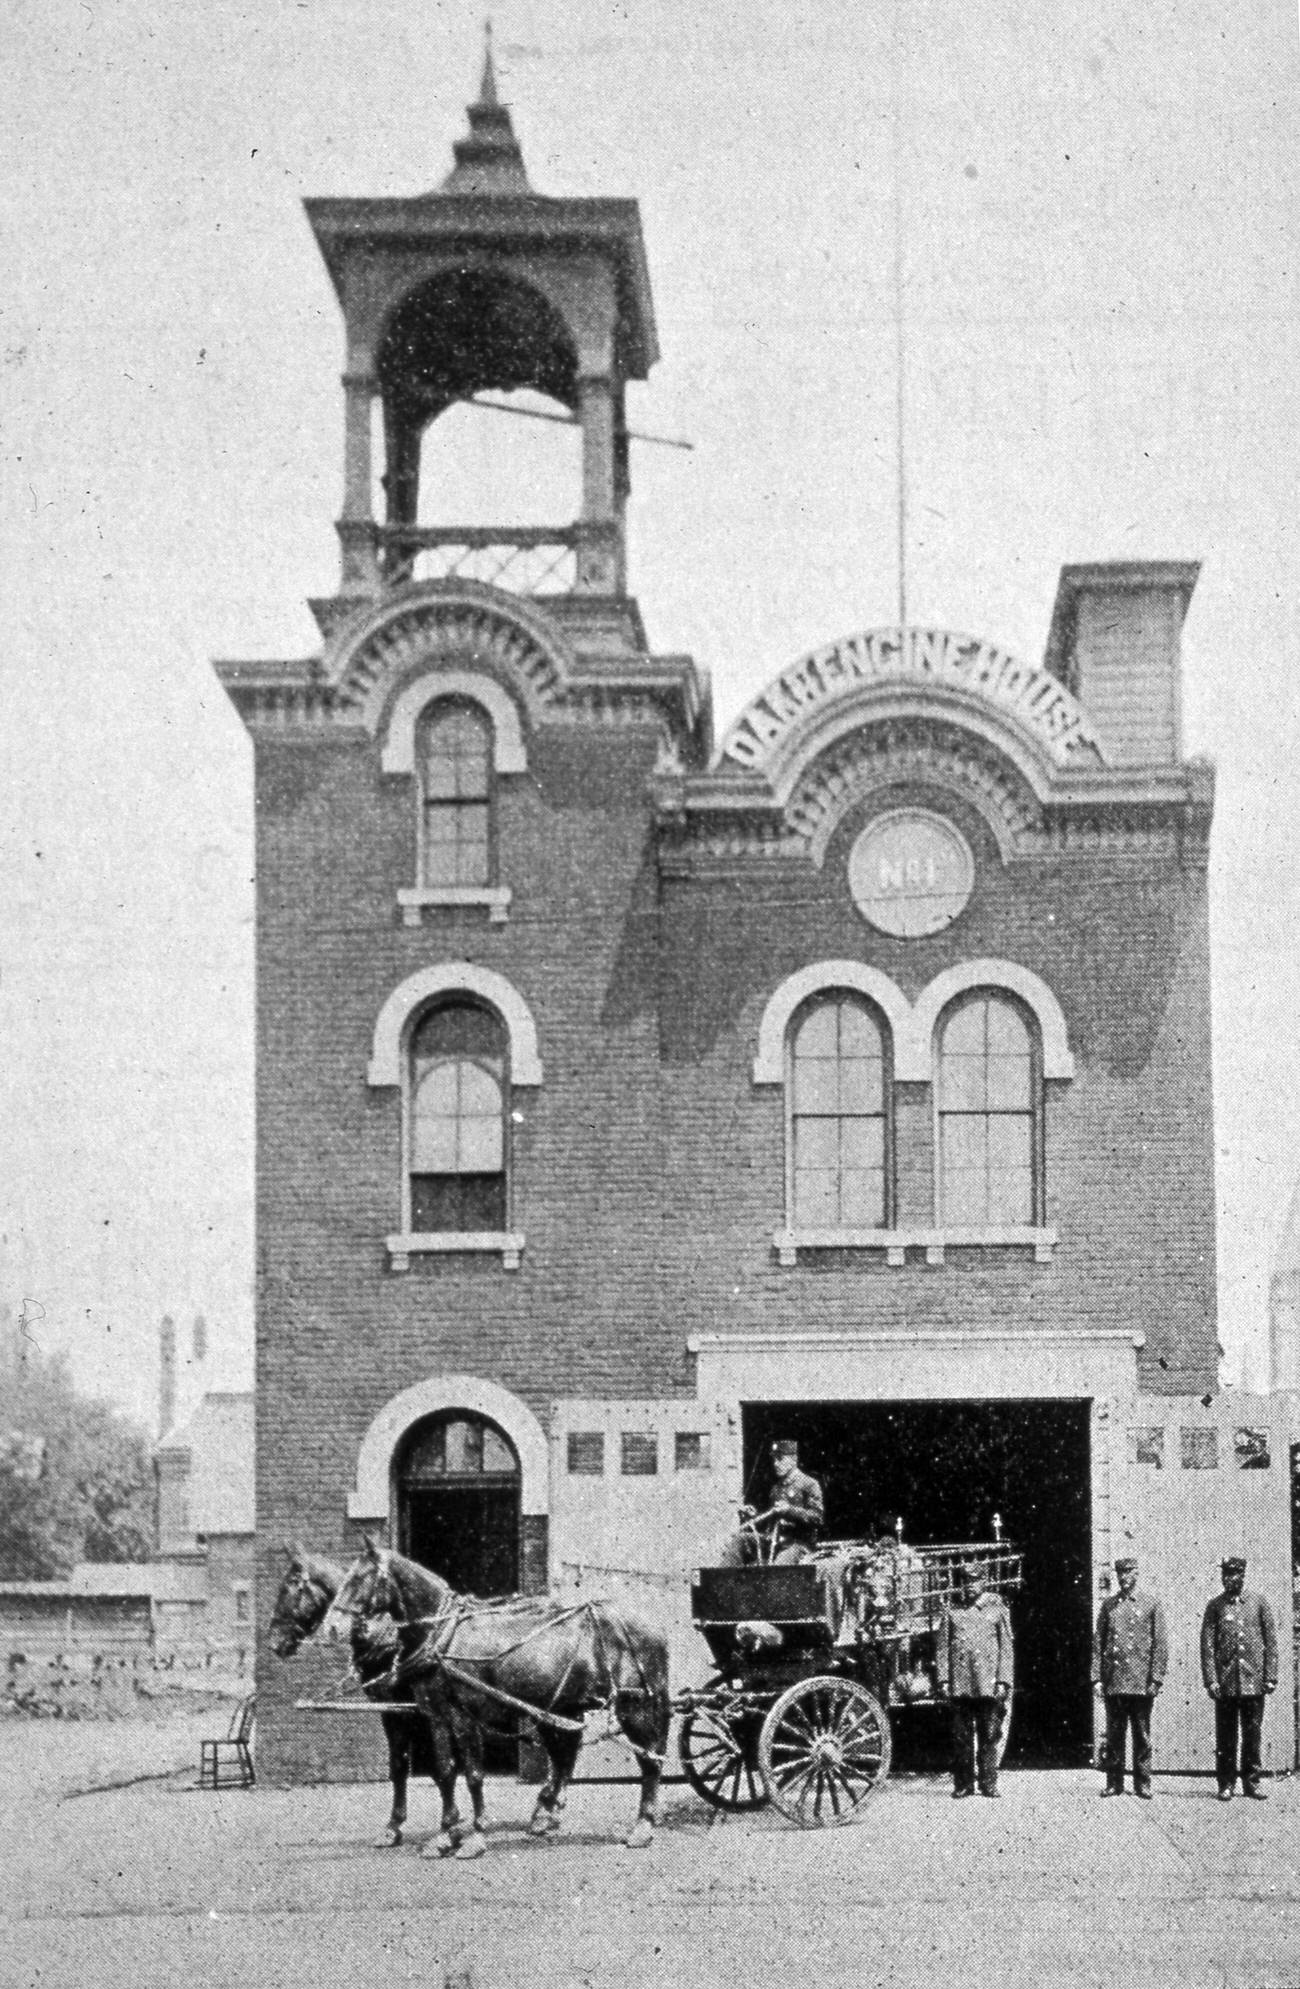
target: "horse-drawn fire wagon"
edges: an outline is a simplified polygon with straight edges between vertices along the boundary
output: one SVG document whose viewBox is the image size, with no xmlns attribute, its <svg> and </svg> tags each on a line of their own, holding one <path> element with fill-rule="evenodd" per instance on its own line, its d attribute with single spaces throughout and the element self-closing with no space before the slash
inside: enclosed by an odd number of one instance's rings
<svg viewBox="0 0 1300 1989">
<path fill-rule="evenodd" d="M 806 1828 L 848 1823 L 858 1816 L 888 1773 L 891 1757 L 891 1720 L 899 1710 L 939 1698 L 937 1643 L 940 1621 L 959 1596 L 963 1564 L 978 1564 L 988 1589 L 1006 1595 L 1020 1584 L 1022 1555 L 1004 1542 L 914 1547 L 891 1541 L 825 1544 L 803 1563 L 701 1569 L 692 1586 L 692 1618 L 709 1647 L 717 1671 L 704 1685 L 678 1694 L 680 1760 L 686 1777 L 703 1799 L 722 1810 L 750 1810 L 770 1802 L 791 1821 Z"/>
</svg>

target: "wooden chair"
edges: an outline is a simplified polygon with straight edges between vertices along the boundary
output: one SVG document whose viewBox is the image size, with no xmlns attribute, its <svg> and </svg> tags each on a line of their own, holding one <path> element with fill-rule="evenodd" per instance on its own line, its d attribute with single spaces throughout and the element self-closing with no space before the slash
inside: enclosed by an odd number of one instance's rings
<svg viewBox="0 0 1300 1989">
<path fill-rule="evenodd" d="M 237 1706 L 226 1736 L 202 1740 L 201 1745 L 200 1787 L 252 1786 L 256 1778 L 250 1746 L 255 1717 L 255 1695 L 251 1694 Z M 221 1776 L 223 1760 L 229 1767 L 232 1756 L 234 1775 Z"/>
</svg>

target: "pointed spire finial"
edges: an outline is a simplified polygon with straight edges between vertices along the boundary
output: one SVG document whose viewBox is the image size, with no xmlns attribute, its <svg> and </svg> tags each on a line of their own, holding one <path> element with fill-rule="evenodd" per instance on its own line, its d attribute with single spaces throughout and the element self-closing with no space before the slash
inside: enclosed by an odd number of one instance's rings
<svg viewBox="0 0 1300 1989">
<path fill-rule="evenodd" d="M 484 22 L 485 52 L 479 96 L 480 105 L 495 107 L 499 104 L 493 58 L 492 23 L 489 16 Z"/>
<path fill-rule="evenodd" d="M 469 134 L 453 144 L 454 168 L 440 188 L 441 193 L 477 195 L 515 195 L 531 191 L 508 108 L 499 98 L 494 66 L 491 19 L 485 21 L 485 53 L 478 100 L 468 107 Z"/>
</svg>

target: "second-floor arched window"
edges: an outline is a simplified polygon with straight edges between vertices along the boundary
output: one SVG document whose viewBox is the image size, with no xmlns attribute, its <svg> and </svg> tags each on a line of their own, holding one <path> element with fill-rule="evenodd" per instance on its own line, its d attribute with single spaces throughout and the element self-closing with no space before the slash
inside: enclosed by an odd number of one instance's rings
<svg viewBox="0 0 1300 1989">
<path fill-rule="evenodd" d="M 409 1044 L 408 1132 L 409 1230 L 416 1233 L 456 1232 L 467 1233 L 500 1232 L 506 1229 L 508 1088 L 506 1033 L 501 1019 L 488 1008 L 469 1001 L 451 1001 L 428 1009 L 416 1022 Z"/>
<path fill-rule="evenodd" d="M 444 699 L 431 706 L 422 717 L 418 733 L 418 763 L 420 790 L 420 882 L 426 888 L 487 886 L 493 870 L 493 786 L 491 726 L 484 712 L 465 699 Z"/>
<path fill-rule="evenodd" d="M 939 1218 L 946 1227 L 1025 1227 L 1042 1221 L 1042 1079 L 1037 1034 L 1018 1001 L 988 990 L 979 990 L 955 1003 L 940 1019 L 937 1037 L 936 1093 L 938 1137 L 937 1197 Z"/>
<path fill-rule="evenodd" d="M 856 994 L 830 990 L 810 1000 L 794 1015 L 787 1040 L 787 1157 L 789 1220 L 798 1230 L 866 1230 L 886 1227 L 892 1216 L 889 1053 L 886 1033 L 873 1007 Z"/>
</svg>

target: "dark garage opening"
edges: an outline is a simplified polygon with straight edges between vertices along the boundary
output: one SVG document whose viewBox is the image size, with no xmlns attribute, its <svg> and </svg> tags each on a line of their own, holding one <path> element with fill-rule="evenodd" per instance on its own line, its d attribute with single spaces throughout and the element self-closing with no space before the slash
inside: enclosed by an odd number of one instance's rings
<svg viewBox="0 0 1300 1989">
<path fill-rule="evenodd" d="M 449 1412 L 428 1418 L 410 1430 L 395 1459 L 399 1551 L 439 1574 L 459 1593 L 482 1597 L 505 1595 L 518 1589 L 520 1558 L 520 1484 L 518 1460 L 505 1435 L 486 1419 L 464 1412 Z M 485 1744 L 485 1763 L 493 1772 L 514 1773 L 519 1749 L 512 1730 L 503 1734 L 488 1732 Z"/>
<path fill-rule="evenodd" d="M 993 1539 L 994 1514 L 1000 1515 L 1003 1537 L 1024 1552 L 1024 1582 L 1011 1604 L 1017 1649 L 1017 1684 L 1008 1760 L 1023 1765 L 1080 1765 L 1091 1759 L 1091 1654 L 1089 1407 L 1088 1401 L 968 1401 L 746 1403 L 742 1409 L 746 1495 L 761 1501 L 771 1476 L 766 1448 L 777 1435 L 798 1439 L 801 1464 L 824 1484 L 828 1538 L 863 1538 L 880 1514 L 903 1518 L 904 1539 L 914 1545 Z M 946 1749 L 946 1717 L 940 1707 L 908 1710 L 894 1722 L 898 1766 L 935 1766 Z"/>
</svg>

